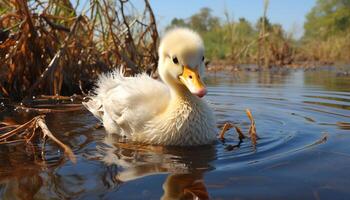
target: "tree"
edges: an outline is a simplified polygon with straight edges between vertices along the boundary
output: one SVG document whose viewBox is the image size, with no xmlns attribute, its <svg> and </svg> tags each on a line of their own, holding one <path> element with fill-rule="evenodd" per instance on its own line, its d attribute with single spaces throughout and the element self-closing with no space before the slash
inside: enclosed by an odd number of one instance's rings
<svg viewBox="0 0 350 200">
<path fill-rule="evenodd" d="M 202 8 L 199 12 L 193 15 L 187 20 L 175 18 L 172 20 L 170 25 L 165 28 L 169 29 L 173 27 L 188 27 L 198 32 L 203 38 L 206 48 L 206 57 L 211 58 L 217 57 L 224 58 L 226 55 L 228 47 L 226 40 L 225 42 L 224 32 L 221 28 L 220 20 L 218 17 L 212 16 L 211 12 L 212 12 L 210 8 Z"/>
<path fill-rule="evenodd" d="M 165 28 L 167 29 L 175 27 L 186 27 L 190 26 L 185 22 L 185 20 L 180 18 L 178 19 L 179 18 L 174 18 L 171 22 L 171 24 Z"/>
<path fill-rule="evenodd" d="M 257 21 L 255 27 L 258 32 L 260 32 L 262 29 L 264 25 L 264 27 L 266 32 L 267 32 L 271 31 L 272 25 L 267 17 L 260 17 Z"/>
<path fill-rule="evenodd" d="M 256 33 L 250 22 L 249 22 L 244 18 L 239 18 L 239 20 L 236 24 L 235 22 L 235 32 L 236 37 L 244 38 L 252 36 L 255 36 Z"/>
<path fill-rule="evenodd" d="M 307 14 L 306 19 L 304 26 L 305 31 L 304 38 L 308 39 L 317 38 L 322 39 L 326 39 L 332 35 L 336 35 L 338 36 L 345 33 L 350 31 L 350 0 L 318 0 L 314 8 Z"/>
<path fill-rule="evenodd" d="M 190 17 L 190 21 L 189 23 L 191 28 L 195 29 L 196 31 L 203 32 L 210 31 L 220 26 L 220 21 L 218 17 L 213 17 L 211 14 L 212 9 L 204 7 L 198 12 L 200 13 L 195 14 Z"/>
</svg>

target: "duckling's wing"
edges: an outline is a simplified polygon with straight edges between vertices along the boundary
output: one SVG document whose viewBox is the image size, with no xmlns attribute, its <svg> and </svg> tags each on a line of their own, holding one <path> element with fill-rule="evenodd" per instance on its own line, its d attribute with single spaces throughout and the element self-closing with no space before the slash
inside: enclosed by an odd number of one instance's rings
<svg viewBox="0 0 350 200">
<path fill-rule="evenodd" d="M 84 104 L 93 114 L 103 122 L 105 127 L 108 132 L 122 132 L 123 135 L 128 135 L 135 131 L 139 130 L 144 124 L 146 122 L 156 116 L 165 109 L 170 99 L 170 95 L 169 90 L 165 84 L 148 76 L 147 74 L 142 74 L 135 77 L 125 77 L 118 72 L 101 76 L 97 84 L 97 87 L 95 91 L 96 96 L 92 97 L 90 101 Z"/>
</svg>

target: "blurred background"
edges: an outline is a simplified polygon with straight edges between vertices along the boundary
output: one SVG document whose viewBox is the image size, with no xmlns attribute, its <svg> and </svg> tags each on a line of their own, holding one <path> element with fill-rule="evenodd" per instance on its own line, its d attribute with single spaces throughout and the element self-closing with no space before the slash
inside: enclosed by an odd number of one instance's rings
<svg viewBox="0 0 350 200">
<path fill-rule="evenodd" d="M 330 199 L 347 199 L 350 195 L 350 147 L 350 0 L 306 0 L 302 1 L 282 0 L 180 0 L 174 1 L 152 0 L 0 0 L 0 199 L 114 199 L 118 197 L 133 199 L 209 199 Z M 228 131 L 224 140 L 218 140 L 214 145 L 186 148 L 134 145 L 123 138 L 108 136 L 99 121 L 84 108 L 81 103 L 88 94 L 99 74 L 115 70 L 122 70 L 127 76 L 145 72 L 157 79 L 157 50 L 160 39 L 167 30 L 177 26 L 190 28 L 198 32 L 203 38 L 206 48 L 205 58 L 208 75 L 204 80 L 209 92 L 205 98 L 216 113 L 218 129 L 228 122 L 240 127 L 243 134 L 249 133 L 251 123 L 246 115 L 245 108 L 251 109 L 256 123 L 257 140 L 239 139 L 234 128 Z M 60 147 L 52 140 L 45 140 L 37 124 L 44 124 L 45 115 L 48 129 L 76 155 L 77 164 L 70 162 Z"/>
<path fill-rule="evenodd" d="M 279 67 L 311 67 L 329 65 L 347 65 L 350 61 L 350 0 L 308 0 L 298 3 L 291 0 L 213 1 L 160 1 L 136 0 L 132 1 L 116 0 L 36 0 L 32 1 L 16 0 L 2 0 L 0 6 L 0 96 L 17 100 L 26 100 L 37 94 L 60 95 L 85 94 L 91 87 L 98 74 L 121 67 L 129 74 L 139 73 L 144 71 L 157 77 L 157 47 L 160 37 L 168 29 L 179 26 L 194 29 L 203 37 L 206 48 L 206 57 L 209 69 L 219 70 L 233 67 L 238 70 L 244 65 L 256 66 L 258 70 Z"/>
</svg>

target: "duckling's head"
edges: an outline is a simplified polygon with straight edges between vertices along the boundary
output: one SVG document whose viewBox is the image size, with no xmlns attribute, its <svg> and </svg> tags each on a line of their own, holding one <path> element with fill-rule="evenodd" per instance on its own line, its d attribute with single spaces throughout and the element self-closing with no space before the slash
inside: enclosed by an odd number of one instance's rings
<svg viewBox="0 0 350 200">
<path fill-rule="evenodd" d="M 206 94 L 207 90 L 202 80 L 205 71 L 204 56 L 204 47 L 203 42 L 201 38 L 198 34 L 191 30 L 186 28 L 176 28 L 167 32 L 161 41 L 159 48 L 159 67 L 158 65 L 159 74 L 162 80 L 173 87 L 181 87 L 185 86 L 192 94 L 202 97 Z"/>
</svg>

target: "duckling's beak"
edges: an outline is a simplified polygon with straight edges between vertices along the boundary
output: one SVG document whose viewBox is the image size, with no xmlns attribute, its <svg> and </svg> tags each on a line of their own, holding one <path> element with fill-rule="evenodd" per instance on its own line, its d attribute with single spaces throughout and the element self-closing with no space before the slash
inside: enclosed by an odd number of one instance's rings
<svg viewBox="0 0 350 200">
<path fill-rule="evenodd" d="M 180 81 L 189 89 L 191 93 L 198 96 L 199 97 L 203 97 L 207 92 L 207 90 L 203 82 L 200 77 L 197 69 L 191 69 L 190 67 L 186 66 L 184 66 L 182 75 L 179 76 Z"/>
</svg>

